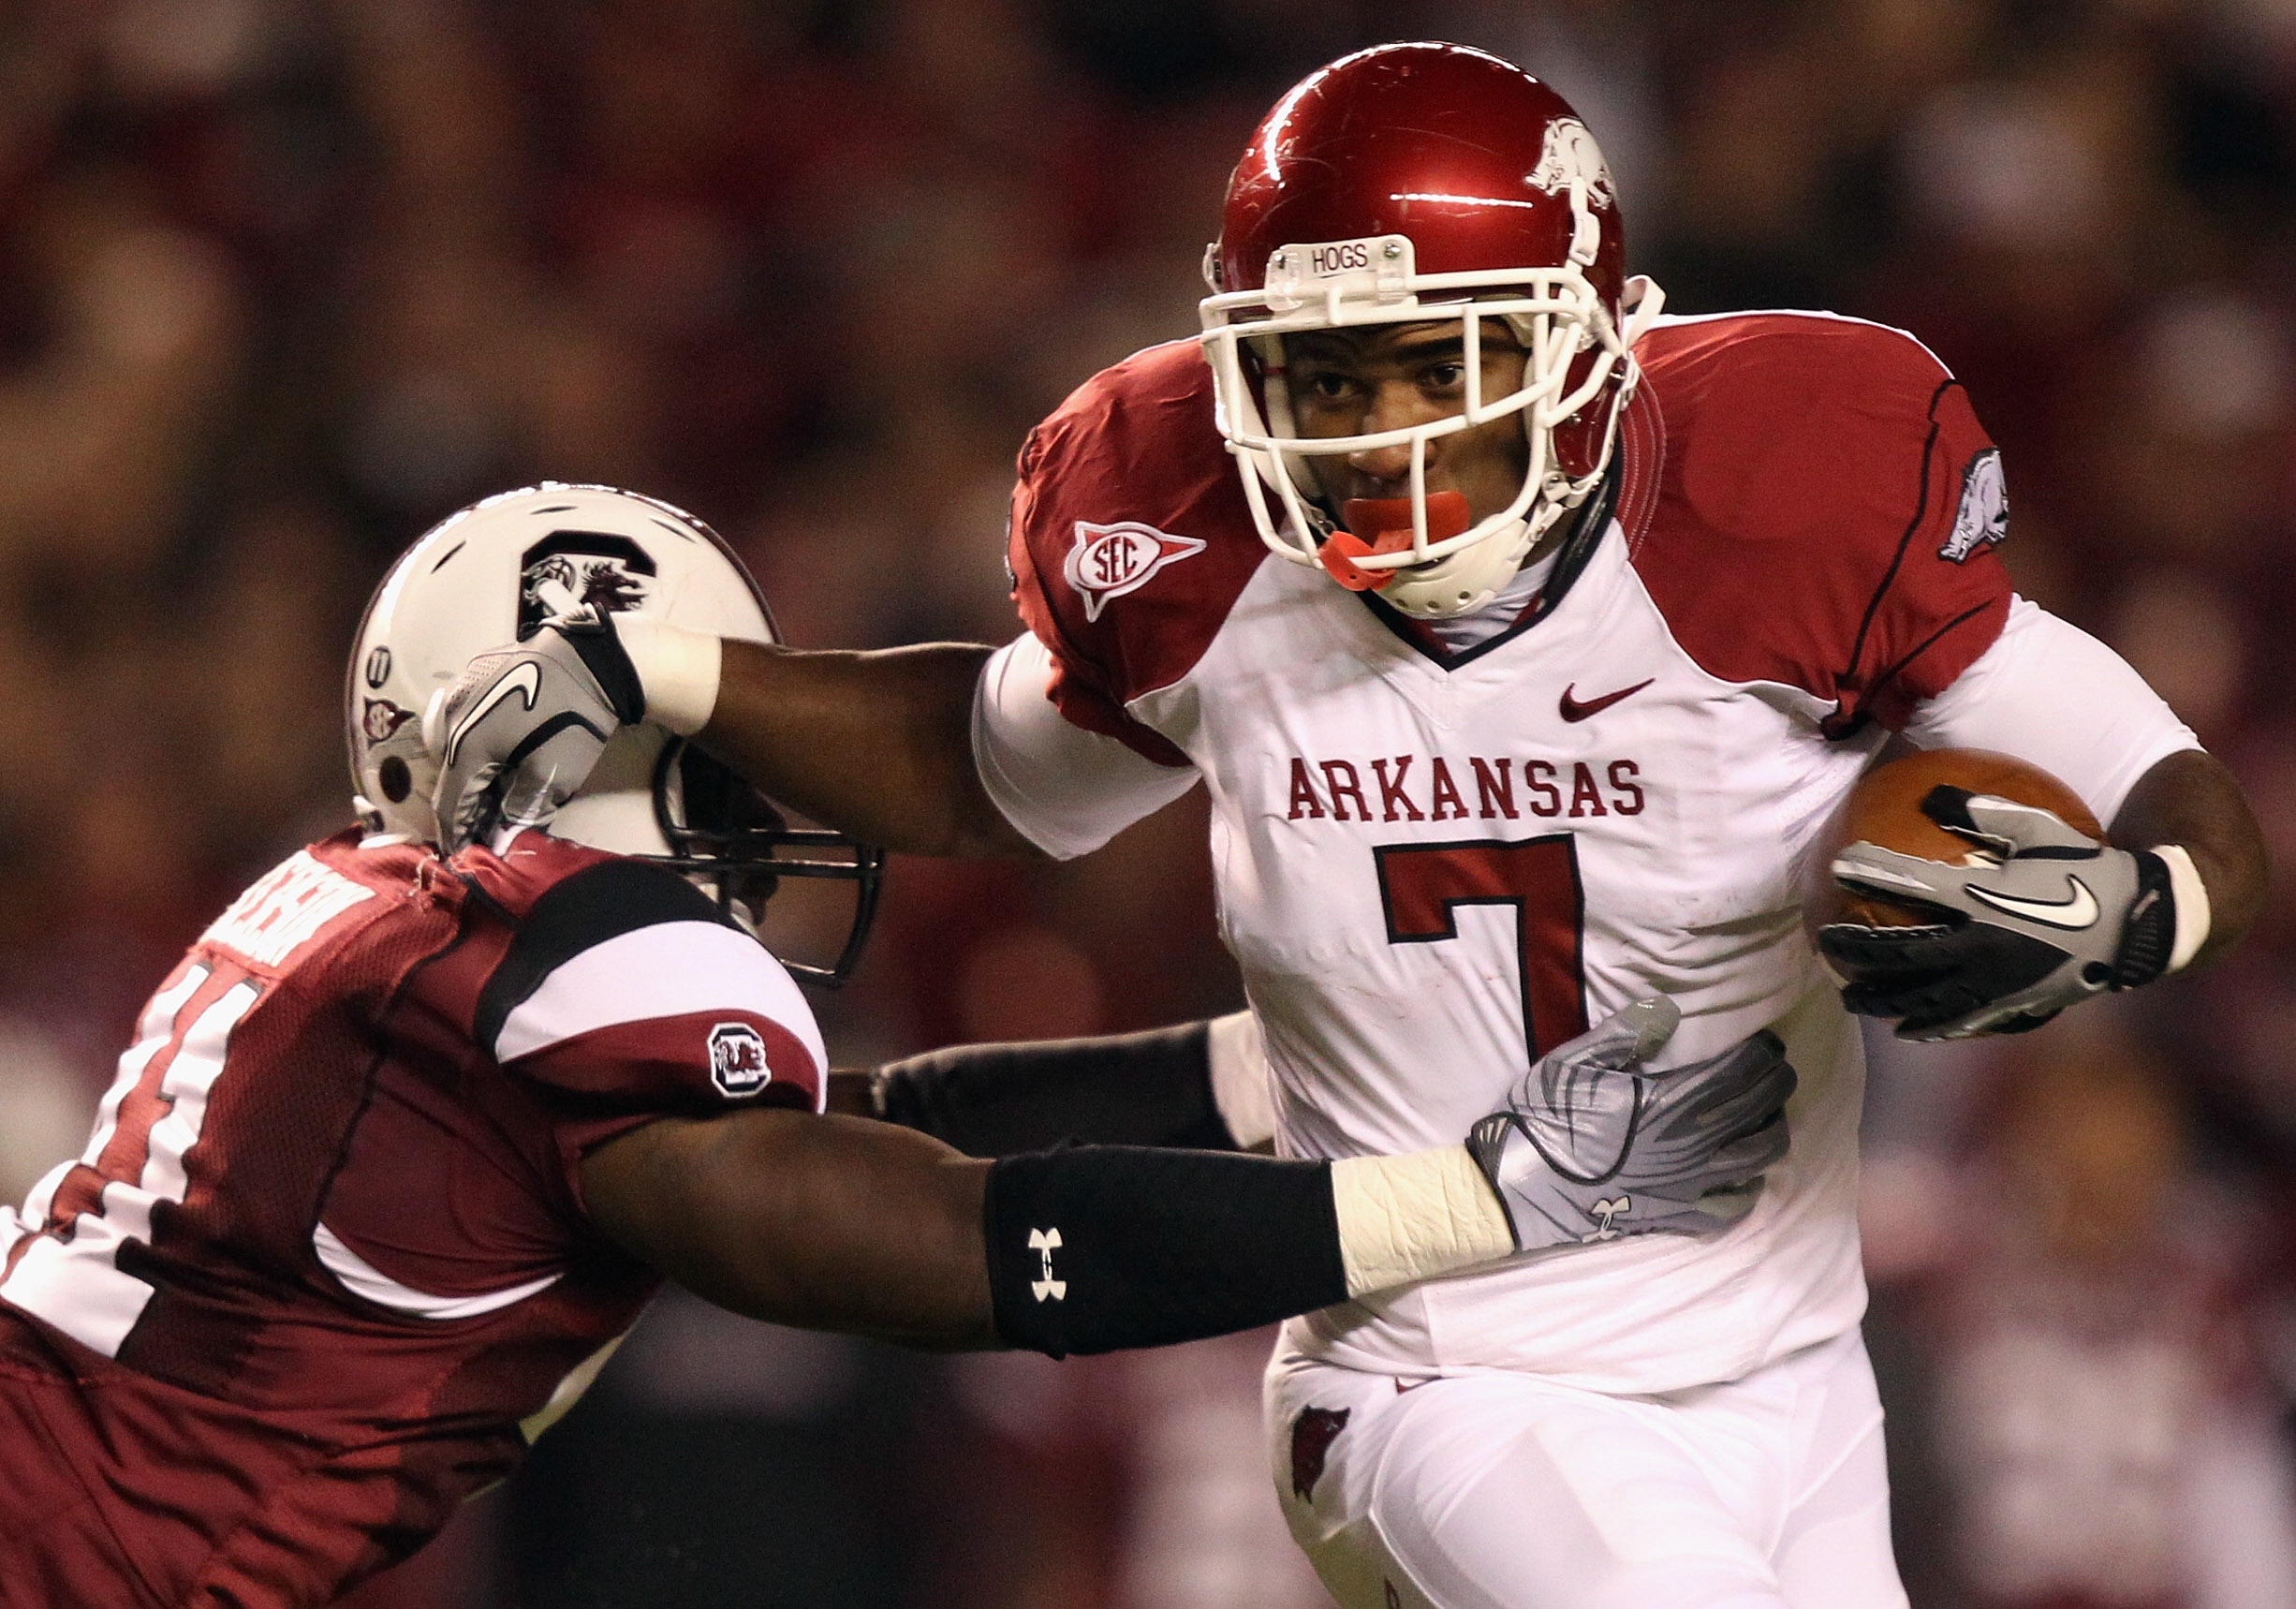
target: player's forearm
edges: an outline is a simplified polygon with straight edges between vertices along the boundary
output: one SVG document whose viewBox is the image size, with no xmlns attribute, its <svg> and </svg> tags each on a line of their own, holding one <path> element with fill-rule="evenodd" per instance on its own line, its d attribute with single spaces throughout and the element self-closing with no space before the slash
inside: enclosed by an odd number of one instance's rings
<svg viewBox="0 0 2296 1609">
<path fill-rule="evenodd" d="M 1084 1147 L 970 1162 L 929 1137 L 891 1126 L 785 1111 L 757 1111 L 712 1120 L 662 1119 L 602 1147 L 583 1163 L 582 1188 L 595 1219 L 616 1244 L 712 1301 L 752 1318 L 940 1348 L 1010 1346 L 1061 1354 L 1164 1344 L 1234 1332 L 1508 1255 L 1516 1245 L 1506 1209 L 1465 1146 L 1331 1163 L 1111 1146 Z"/>
<path fill-rule="evenodd" d="M 832 1102 L 843 1093 L 851 1103 L 841 1107 L 924 1132 L 975 1158 L 1008 1156 L 1070 1143 L 1231 1150 L 1244 1148 L 1217 1103 L 1209 1023 L 1199 1022 L 1134 1034 L 1025 1043 L 957 1045 L 905 1059 L 857 1076 L 857 1089 L 832 1084 Z M 1264 1066 L 1256 1065 L 1249 1073 L 1265 1081 Z"/>
<path fill-rule="evenodd" d="M 991 649 L 970 644 L 931 644 L 874 652 L 799 651 L 730 641 L 724 645 L 714 706 L 699 742 L 776 799 L 817 820 L 888 849 L 925 854 L 1036 854 L 1034 847 L 1007 822 L 982 790 L 973 761 L 970 729 L 974 687 Z"/>
<path fill-rule="evenodd" d="M 923 1135 L 857 1120 L 775 1111 L 704 1122 L 665 1118 L 603 1147 L 583 1164 L 584 1197 L 601 1228 L 621 1247 L 704 1298 L 743 1316 L 799 1327 L 828 1329 L 941 1350 L 996 1347 L 982 1229 L 982 1201 L 990 1164 L 967 1159 Z"/>
<path fill-rule="evenodd" d="M 2161 760 L 2140 779 L 2109 827 L 2109 840 L 2117 847 L 2135 849 L 2171 844 L 2184 848 L 2206 889 L 2209 910 L 2209 934 L 2190 964 L 2202 965 L 2238 941 L 2260 914 L 2267 888 L 2268 862 L 2260 832 L 2238 784 L 2220 761 L 2202 752 L 2191 749 Z"/>
</svg>

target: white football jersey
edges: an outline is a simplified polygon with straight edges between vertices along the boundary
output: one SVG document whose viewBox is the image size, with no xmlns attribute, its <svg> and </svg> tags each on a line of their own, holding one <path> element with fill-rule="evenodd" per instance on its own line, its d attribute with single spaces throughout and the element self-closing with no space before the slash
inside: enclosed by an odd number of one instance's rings
<svg viewBox="0 0 2296 1609">
<path fill-rule="evenodd" d="M 1602 1391 L 1647 1393 L 1730 1379 L 1854 1325 L 1864 1305 L 1855 1219 L 1861 1044 L 1801 924 L 1829 822 L 1877 747 L 1994 644 L 2009 614 L 1998 459 L 1952 379 L 1910 337 L 1849 319 L 1765 315 L 1664 323 L 1637 348 L 1646 377 L 1626 413 L 1613 495 L 1517 626 L 1466 651 L 1261 546 L 1211 420 L 1210 382 L 1192 345 L 1153 348 L 1087 383 L 1030 438 L 1014 509 L 1015 594 L 1035 634 L 993 661 L 975 717 L 984 782 L 1021 828 L 1060 853 L 1091 847 L 1094 790 L 1140 812 L 1200 778 L 1209 790 L 1220 921 L 1264 1034 L 1284 1155 L 1332 1159 L 1451 1144 L 1503 1100 L 1535 1057 L 1637 997 L 1664 993 L 1684 1013 L 1658 1068 L 1706 1058 L 1767 1026 L 1782 1035 L 1798 1075 L 1790 1151 L 1744 1220 L 1716 1236 L 1642 1235 L 1545 1252 L 1294 1320 L 1291 1344 L 1332 1362 L 1400 1374 L 1523 1368 Z"/>
</svg>

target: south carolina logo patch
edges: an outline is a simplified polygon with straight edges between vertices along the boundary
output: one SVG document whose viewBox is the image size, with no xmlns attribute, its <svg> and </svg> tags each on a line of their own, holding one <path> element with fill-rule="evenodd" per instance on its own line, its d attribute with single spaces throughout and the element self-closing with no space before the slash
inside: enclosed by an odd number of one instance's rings
<svg viewBox="0 0 2296 1609">
<path fill-rule="evenodd" d="M 1109 600 L 1141 589 L 1164 567 L 1203 551 L 1207 544 L 1201 539 L 1169 534 L 1134 521 L 1104 525 L 1080 521 L 1063 569 L 1067 583 L 1083 601 L 1087 622 L 1096 621 Z"/>
<path fill-rule="evenodd" d="M 713 1084 L 725 1095 L 735 1099 L 753 1095 L 772 1081 L 764 1040 L 754 1027 L 744 1023 L 720 1023 L 712 1028 L 707 1040 Z"/>
<path fill-rule="evenodd" d="M 1941 558 L 1960 564 L 1982 547 L 1998 543 L 2007 538 L 2009 514 L 2005 480 L 1998 449 L 1987 448 L 1973 457 L 1965 473 L 1963 489 L 1952 532 L 1938 553 Z"/>
</svg>

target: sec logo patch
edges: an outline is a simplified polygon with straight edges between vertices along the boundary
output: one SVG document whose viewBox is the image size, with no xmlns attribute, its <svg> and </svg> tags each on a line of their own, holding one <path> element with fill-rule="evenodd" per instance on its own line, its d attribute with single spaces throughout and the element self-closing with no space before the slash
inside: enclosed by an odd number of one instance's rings
<svg viewBox="0 0 2296 1609">
<path fill-rule="evenodd" d="M 772 1081 L 764 1041 L 755 1028 L 743 1023 L 721 1023 L 712 1027 L 708 1039 L 712 1083 L 726 1096 L 738 1099 L 755 1094 Z"/>
<path fill-rule="evenodd" d="M 1075 540 L 1063 566 L 1066 579 L 1083 601 L 1087 622 L 1095 621 L 1110 599 L 1139 590 L 1166 566 L 1203 551 L 1208 544 L 1198 539 L 1166 533 L 1135 521 L 1105 525 L 1081 521 L 1075 525 Z"/>
</svg>

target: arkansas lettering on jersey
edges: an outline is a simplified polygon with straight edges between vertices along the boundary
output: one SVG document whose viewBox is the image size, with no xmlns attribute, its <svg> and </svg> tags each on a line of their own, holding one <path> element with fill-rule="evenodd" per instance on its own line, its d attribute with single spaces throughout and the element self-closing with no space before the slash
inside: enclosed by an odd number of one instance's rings
<svg viewBox="0 0 2296 1609">
<path fill-rule="evenodd" d="M 508 1472 L 529 1439 L 577 1395 L 659 1282 L 588 1222 L 578 1170 L 587 1150 L 664 1114 L 701 1115 L 763 1101 L 818 1107 L 825 1056 L 812 1016 L 778 963 L 675 873 L 526 833 L 500 857 L 476 849 L 447 864 L 418 845 L 361 849 L 351 833 L 308 847 L 252 886 L 204 934 L 150 1002 L 82 1156 L 52 1171 L 0 1233 L 0 1439 L 18 1453 L 0 1462 L 0 1602 L 321 1603 L 420 1545 L 464 1498 Z"/>
<path fill-rule="evenodd" d="M 1765 314 L 1661 321 L 1635 348 L 1643 379 L 1623 416 L 1609 517 L 1544 604 L 1458 654 L 1394 613 L 1263 548 L 1214 419 L 1209 371 L 1193 342 L 1148 349 L 1085 384 L 1035 432 L 1022 456 L 1011 549 L 1019 608 L 1051 660 L 1049 695 L 1069 723 L 1203 779 L 1222 923 L 1265 1036 L 1285 1155 L 1390 1155 L 1449 1143 L 1504 1100 L 1531 1060 L 1637 997 L 1662 992 L 1685 1011 L 1661 1067 L 1715 1055 L 1762 1026 L 1778 1030 L 1800 1074 L 1789 1154 L 1744 1221 L 1717 1236 L 1636 1235 L 1442 1279 L 1292 1322 L 1291 1342 L 1314 1357 L 1390 1373 L 1520 1367 L 1603 1391 L 1660 1392 L 1734 1378 L 1853 1325 L 1863 1305 L 1854 1219 L 1860 1045 L 1799 924 L 1802 892 L 1818 834 L 1883 738 L 1990 647 L 2009 614 L 1998 458 L 1954 380 L 1908 335 L 1826 315 Z M 1072 775 L 1039 755 L 1045 828 L 1081 837 L 1048 795 Z M 1164 799 L 1129 766 L 1093 764 L 1145 802 Z M 1028 832 L 1031 798 L 1004 783 L 999 804 Z M 1121 529 L 1141 545 L 1070 555 Z M 1016 716 L 1002 740 L 1030 741 Z"/>
</svg>

